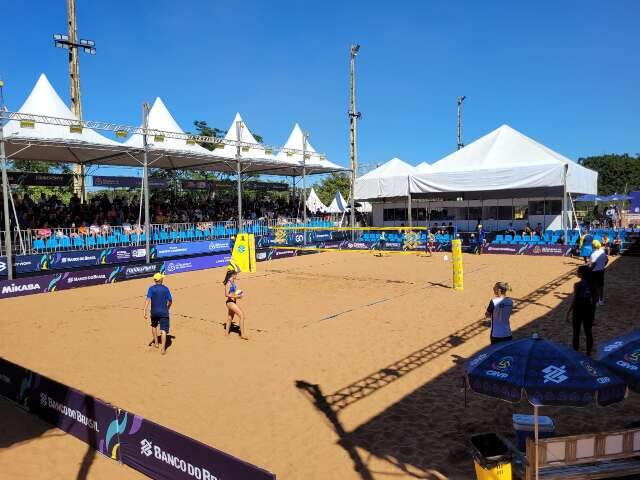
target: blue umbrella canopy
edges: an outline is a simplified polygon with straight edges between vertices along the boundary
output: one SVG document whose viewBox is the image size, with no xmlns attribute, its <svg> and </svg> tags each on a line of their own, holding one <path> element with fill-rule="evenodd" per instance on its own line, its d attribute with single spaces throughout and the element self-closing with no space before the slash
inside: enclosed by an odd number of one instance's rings
<svg viewBox="0 0 640 480">
<path fill-rule="evenodd" d="M 606 366 L 624 378 L 631 389 L 640 393 L 640 330 L 636 330 L 626 335 L 614 338 L 605 343 L 598 346 L 598 353 L 601 364 Z"/>
<path fill-rule="evenodd" d="M 530 403 L 537 406 L 550 405 L 585 406 L 595 402 L 603 406 L 623 400 L 626 393 L 626 383 L 590 358 L 560 344 L 535 337 L 500 343 L 486 348 L 467 361 L 466 366 L 467 383 L 471 389 L 480 393 L 515 403 L 519 402 L 526 396 Z"/>
<path fill-rule="evenodd" d="M 603 201 L 607 198 L 605 197 L 604 197 L 592 194 L 585 194 L 587 195 L 583 195 L 576 198 L 575 199 L 576 202 L 594 202 Z"/>
<path fill-rule="evenodd" d="M 608 196 L 602 197 L 603 202 L 604 201 L 627 201 L 631 199 L 631 197 L 623 194 L 614 193 L 614 194 Z"/>
</svg>

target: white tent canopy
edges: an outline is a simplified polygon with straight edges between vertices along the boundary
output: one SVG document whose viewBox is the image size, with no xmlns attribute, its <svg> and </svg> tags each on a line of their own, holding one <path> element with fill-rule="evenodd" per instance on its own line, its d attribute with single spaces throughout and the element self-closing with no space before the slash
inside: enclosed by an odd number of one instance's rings
<svg viewBox="0 0 640 480">
<path fill-rule="evenodd" d="M 387 162 L 357 179 L 355 189 L 355 199 L 368 199 L 398 197 L 406 197 L 409 193 L 409 176 L 418 172 L 413 166 L 397 158 L 393 158 Z"/>
<path fill-rule="evenodd" d="M 321 213 L 325 213 L 327 210 L 327 208 L 317 195 L 313 187 L 310 192 L 306 202 L 306 206 L 309 211 L 314 214 Z"/>
<path fill-rule="evenodd" d="M 345 169 L 333 163 L 320 156 L 307 140 L 306 147 L 308 154 L 306 161 L 306 167 L 307 173 L 319 173 L 323 171 L 340 171 Z M 284 146 L 284 149 L 302 150 L 304 145 L 304 135 L 300 126 L 296 123 Z M 276 159 L 281 162 L 293 162 L 301 167 L 303 163 L 302 154 L 287 152 L 284 150 L 277 154 Z"/>
<path fill-rule="evenodd" d="M 103 136 L 95 131 L 87 128 L 78 129 L 72 132 L 69 126 L 11 120 L 4 126 L 4 134 L 7 145 L 7 155 L 17 159 L 44 160 L 58 162 L 86 163 L 110 157 L 113 151 L 121 152 L 129 149 L 116 142 Z M 39 78 L 18 113 L 30 114 L 72 120 L 78 120 L 62 100 L 43 73 Z M 26 144 L 30 147 L 25 149 Z"/>
<path fill-rule="evenodd" d="M 510 190 L 512 196 L 516 192 L 534 189 L 555 187 L 559 190 L 563 188 L 565 166 L 569 166 L 566 180 L 568 193 L 597 193 L 597 173 L 588 169 L 557 153 L 508 126 L 503 126 L 433 164 L 428 172 L 415 174 L 411 178 L 411 194 L 428 193 Z"/>
<path fill-rule="evenodd" d="M 432 165 L 426 162 L 422 162 L 415 167 L 415 170 L 419 173 L 425 173 L 431 171 L 432 167 Z"/>
<path fill-rule="evenodd" d="M 349 208 L 345 200 L 340 191 L 337 191 L 335 196 L 327 210 L 328 213 L 332 213 L 334 214 L 347 212 Z"/>
</svg>

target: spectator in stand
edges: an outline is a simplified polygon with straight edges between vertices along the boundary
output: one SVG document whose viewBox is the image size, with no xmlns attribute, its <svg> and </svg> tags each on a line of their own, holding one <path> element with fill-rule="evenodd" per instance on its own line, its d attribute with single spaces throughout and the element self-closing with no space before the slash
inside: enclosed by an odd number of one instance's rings
<svg viewBox="0 0 640 480">
<path fill-rule="evenodd" d="M 523 232 L 523 236 L 526 236 L 531 237 L 531 235 L 533 231 L 531 226 L 529 222 L 527 222 L 525 228 Z"/>
<path fill-rule="evenodd" d="M 543 234 L 543 230 L 542 225 L 541 223 L 537 223 L 537 225 L 535 229 L 535 233 L 538 237 L 542 238 Z"/>
<path fill-rule="evenodd" d="M 510 235 L 513 237 L 518 234 L 516 232 L 516 231 L 513 226 L 513 223 L 509 223 L 509 226 L 506 231 L 506 235 Z"/>
<path fill-rule="evenodd" d="M 557 241 L 556 242 L 557 245 L 565 245 L 566 241 L 565 240 L 563 232 L 559 237 Z"/>
</svg>

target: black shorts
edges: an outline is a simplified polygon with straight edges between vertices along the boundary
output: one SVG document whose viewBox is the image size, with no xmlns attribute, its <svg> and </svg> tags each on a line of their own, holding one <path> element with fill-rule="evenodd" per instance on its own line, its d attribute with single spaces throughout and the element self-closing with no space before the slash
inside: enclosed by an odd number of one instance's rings
<svg viewBox="0 0 640 480">
<path fill-rule="evenodd" d="M 160 326 L 160 330 L 165 332 L 168 333 L 169 331 L 170 324 L 169 319 L 168 317 L 152 316 L 151 317 L 151 327 L 155 328 L 159 326 Z"/>
<path fill-rule="evenodd" d="M 591 276 L 593 284 L 598 287 L 603 287 L 604 285 L 604 279 L 605 271 L 603 270 L 599 270 L 601 271 L 596 271 L 592 272 L 592 276 Z"/>
</svg>

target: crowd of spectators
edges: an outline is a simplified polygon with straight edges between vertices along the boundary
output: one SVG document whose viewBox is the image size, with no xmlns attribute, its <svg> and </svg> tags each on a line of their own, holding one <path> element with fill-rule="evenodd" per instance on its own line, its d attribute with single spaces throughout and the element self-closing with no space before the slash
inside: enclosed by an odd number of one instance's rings
<svg viewBox="0 0 640 480">
<path fill-rule="evenodd" d="M 134 230 L 138 228 L 140 214 L 144 220 L 144 212 L 140 210 L 140 201 L 116 196 L 111 199 L 105 194 L 93 195 L 84 205 L 75 193 L 68 202 L 63 202 L 59 196 L 42 194 L 35 200 L 28 194 L 14 196 L 15 212 L 21 229 L 39 230 L 69 228 L 97 231 L 108 231 L 111 227 L 124 226 Z M 150 199 L 151 224 L 219 222 L 237 220 L 237 209 L 234 201 L 211 200 L 180 198 L 154 193 Z M 289 203 L 266 200 L 261 200 L 253 204 L 249 203 L 243 206 L 244 219 L 250 220 L 296 218 L 296 211 Z M 16 219 L 11 215 L 13 224 Z"/>
</svg>

